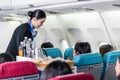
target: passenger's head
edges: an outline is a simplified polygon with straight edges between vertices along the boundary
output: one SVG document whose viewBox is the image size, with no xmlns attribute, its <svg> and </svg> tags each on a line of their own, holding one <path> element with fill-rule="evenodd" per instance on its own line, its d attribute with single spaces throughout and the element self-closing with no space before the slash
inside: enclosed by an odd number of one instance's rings
<svg viewBox="0 0 120 80">
<path fill-rule="evenodd" d="M 104 44 L 106 45 L 102 45 L 99 47 L 99 51 L 102 57 L 103 56 L 104 56 L 105 53 L 115 50 L 114 49 L 110 44 Z"/>
<path fill-rule="evenodd" d="M 76 55 L 86 53 L 91 53 L 91 48 L 89 43 L 87 42 L 77 42 L 74 47 L 74 55 Z"/>
<path fill-rule="evenodd" d="M 120 78 L 120 56 L 119 56 L 116 62 L 115 70 L 116 72 L 116 76 Z"/>
<path fill-rule="evenodd" d="M 52 43 L 50 42 L 45 42 L 41 44 L 41 48 L 53 48 L 54 47 Z"/>
<path fill-rule="evenodd" d="M 57 60 L 58 61 L 54 61 L 49 64 L 44 70 L 42 73 L 41 78 L 40 80 L 46 80 L 53 77 L 60 75 L 71 74 L 72 72 L 71 68 L 70 67 L 67 63 L 63 61 Z"/>
<path fill-rule="evenodd" d="M 42 26 L 46 19 L 46 15 L 44 11 L 40 10 L 36 10 L 34 11 L 30 11 L 28 12 L 28 16 L 29 16 L 33 26 L 36 28 L 40 28 L 38 27 Z"/>
<path fill-rule="evenodd" d="M 0 53 L 0 63 L 8 62 L 11 61 L 15 61 L 14 57 L 10 54 L 6 53 Z"/>
</svg>

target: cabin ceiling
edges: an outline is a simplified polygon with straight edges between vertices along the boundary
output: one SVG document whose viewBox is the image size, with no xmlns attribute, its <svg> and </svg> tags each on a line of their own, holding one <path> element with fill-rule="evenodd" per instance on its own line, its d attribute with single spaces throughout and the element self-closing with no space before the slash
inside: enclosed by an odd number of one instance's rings
<svg viewBox="0 0 120 80">
<path fill-rule="evenodd" d="M 17 15 L 26 16 L 26 13 L 31 10 L 39 9 L 43 9 L 44 10 L 49 14 L 62 14 L 67 13 L 80 12 L 95 11 L 101 12 L 106 11 L 120 10 L 120 0 L 24 0 L 24 2 L 19 0 L 2 0 L 0 4 L 0 17 L 7 16 L 9 17 Z"/>
<path fill-rule="evenodd" d="M 81 2 L 73 3 L 68 5 L 64 4 L 61 6 L 56 7 L 52 8 L 54 7 L 50 8 L 50 6 L 47 10 L 47 8 L 42 8 L 50 12 L 51 13 L 67 13 L 80 12 L 84 12 L 95 11 L 99 12 L 110 11 L 120 10 L 120 0 L 111 0 L 107 1 L 103 0 L 105 1 L 99 0 L 100 1 L 95 0 L 97 1 L 94 0 L 93 2 L 86 1 L 84 2 L 85 1 Z"/>
</svg>

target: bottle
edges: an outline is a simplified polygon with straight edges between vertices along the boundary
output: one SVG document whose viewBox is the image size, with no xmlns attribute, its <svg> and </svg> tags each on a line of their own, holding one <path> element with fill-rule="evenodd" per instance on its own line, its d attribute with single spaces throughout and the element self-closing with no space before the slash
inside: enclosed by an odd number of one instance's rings
<svg viewBox="0 0 120 80">
<path fill-rule="evenodd" d="M 30 57 L 32 57 L 32 50 L 31 52 L 32 48 L 32 42 L 30 38 L 29 38 L 26 44 L 26 49 L 27 55 L 25 56 Z"/>
<path fill-rule="evenodd" d="M 32 48 L 32 41 L 30 37 L 28 40 L 28 41 L 30 45 L 31 50 Z"/>
<path fill-rule="evenodd" d="M 35 45 L 35 41 L 33 40 L 31 44 L 32 44 L 32 49 L 35 50 L 36 46 Z"/>
<path fill-rule="evenodd" d="M 24 37 L 23 44 L 23 48 L 24 56 L 25 58 L 27 54 L 26 49 L 26 44 L 28 40 L 27 41 L 27 37 Z"/>
<path fill-rule="evenodd" d="M 35 48 L 35 58 L 38 59 L 39 57 L 39 49 L 37 48 Z"/>
<path fill-rule="evenodd" d="M 35 52 L 32 48 L 31 53 L 31 57 L 34 58 L 35 58 Z"/>
<path fill-rule="evenodd" d="M 18 48 L 18 54 L 19 56 L 23 56 L 24 52 L 23 54 L 23 42 L 20 42 L 20 44 Z"/>
<path fill-rule="evenodd" d="M 25 47 L 28 40 L 27 41 L 27 37 L 24 37 L 23 44 L 24 48 Z"/>
</svg>

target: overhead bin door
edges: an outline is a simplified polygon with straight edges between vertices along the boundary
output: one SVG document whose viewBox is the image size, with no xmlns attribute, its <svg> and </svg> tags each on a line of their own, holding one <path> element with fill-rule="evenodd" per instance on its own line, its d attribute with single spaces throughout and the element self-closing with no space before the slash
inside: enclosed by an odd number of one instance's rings
<svg viewBox="0 0 120 80">
<path fill-rule="evenodd" d="M 17 0 L 12 0 L 12 6 L 16 7 L 14 6 L 19 7 L 26 7 L 39 6 L 47 5 L 54 4 L 63 3 L 70 2 L 74 2 L 78 0 L 23 0 L 25 1 Z"/>
</svg>

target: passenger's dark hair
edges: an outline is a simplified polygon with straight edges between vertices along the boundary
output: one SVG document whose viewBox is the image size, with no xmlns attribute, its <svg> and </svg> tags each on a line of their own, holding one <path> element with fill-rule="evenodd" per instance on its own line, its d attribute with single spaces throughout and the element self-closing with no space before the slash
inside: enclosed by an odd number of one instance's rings
<svg viewBox="0 0 120 80">
<path fill-rule="evenodd" d="M 29 11 L 28 14 L 29 18 L 30 16 L 30 20 L 35 17 L 35 18 L 39 19 L 44 18 L 46 18 L 46 15 L 44 11 L 40 10 L 37 10 L 33 11 Z"/>
<path fill-rule="evenodd" d="M 87 53 L 91 53 L 91 48 L 89 43 L 87 42 L 78 42 L 76 43 L 74 48 L 75 52 L 78 52 L 80 54 Z"/>
<path fill-rule="evenodd" d="M 53 48 L 54 47 L 52 43 L 50 42 L 45 42 L 41 44 L 41 48 Z"/>
<path fill-rule="evenodd" d="M 104 56 L 105 53 L 115 50 L 114 49 L 110 44 L 106 44 L 108 45 L 104 45 L 100 46 L 99 51 L 102 57 L 103 56 Z"/>
<path fill-rule="evenodd" d="M 15 61 L 14 57 L 10 54 L 8 53 L 0 53 L 0 63 L 8 62 L 11 61 Z"/>
<path fill-rule="evenodd" d="M 71 74 L 72 72 L 71 68 L 70 67 L 67 63 L 63 61 L 57 60 L 58 61 L 54 61 L 49 64 L 44 70 L 42 73 L 41 78 L 40 80 L 48 80 L 50 78 L 55 77 L 59 75 Z"/>
</svg>

